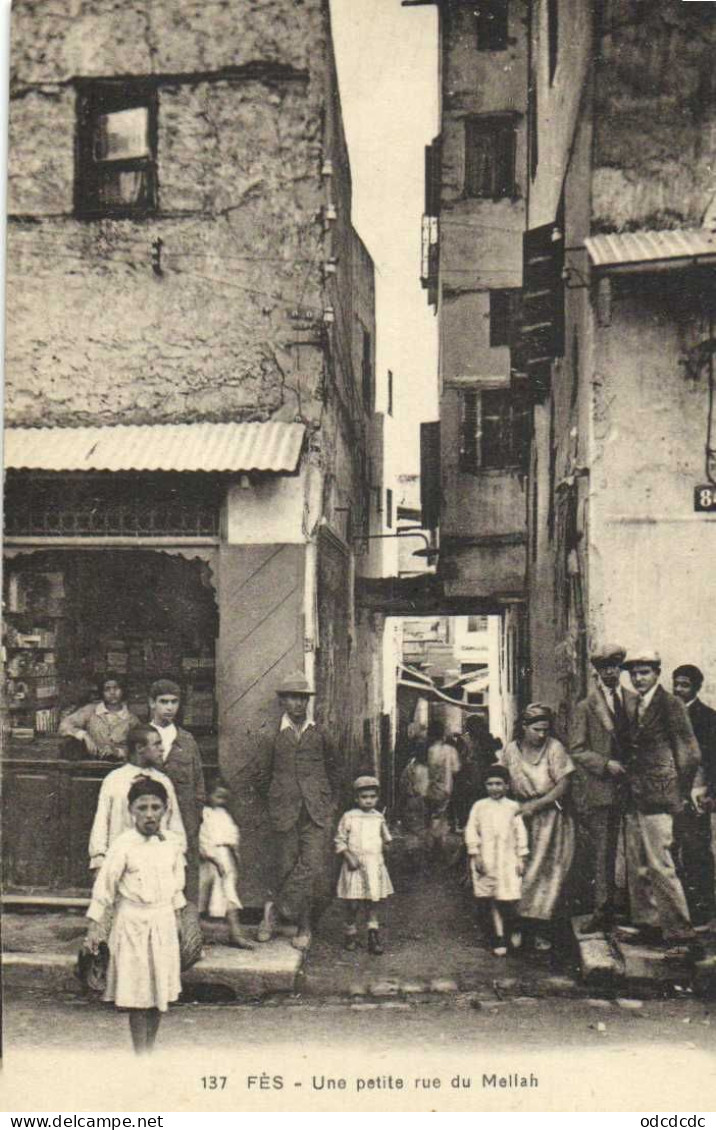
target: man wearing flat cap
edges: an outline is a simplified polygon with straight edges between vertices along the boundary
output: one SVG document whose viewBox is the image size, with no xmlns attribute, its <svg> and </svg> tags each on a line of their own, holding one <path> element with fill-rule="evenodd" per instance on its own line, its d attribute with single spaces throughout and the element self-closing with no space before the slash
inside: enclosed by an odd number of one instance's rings
<svg viewBox="0 0 716 1130">
<path fill-rule="evenodd" d="M 587 929 L 591 931 L 608 930 L 613 924 L 616 886 L 615 870 L 619 833 L 622 826 L 626 799 L 627 764 L 630 752 L 630 726 L 626 703 L 636 702 L 636 694 L 621 686 L 621 665 L 626 657 L 626 650 L 618 644 L 607 644 L 592 650 L 591 661 L 596 675 L 595 686 L 577 706 L 570 733 L 570 754 L 577 767 L 572 787 L 582 825 L 589 839 L 594 869 L 594 898 L 593 917 Z"/>
<path fill-rule="evenodd" d="M 149 689 L 150 724 L 159 734 L 162 746 L 162 770 L 170 779 L 173 784 L 187 839 L 185 892 L 187 900 L 195 905 L 198 903 L 199 883 L 199 830 L 205 798 L 205 787 L 201 757 L 196 741 L 189 732 L 176 725 L 181 699 L 181 687 L 170 679 L 161 679 L 154 682 Z"/>
<path fill-rule="evenodd" d="M 701 763 L 692 792 L 692 801 L 675 820 L 674 827 L 677 855 L 680 860 L 684 885 L 693 925 L 705 925 L 712 919 L 716 910 L 714 884 L 714 862 L 712 854 L 712 813 L 716 804 L 716 711 L 704 703 L 699 696 L 704 680 L 703 672 L 694 664 L 684 664 L 677 667 L 672 674 L 674 695 L 684 703 L 701 751 Z"/>
<path fill-rule="evenodd" d="M 327 895 L 330 880 L 328 846 L 332 826 L 338 783 L 334 754 L 327 736 L 307 717 L 309 699 L 314 693 L 303 674 L 297 673 L 285 679 L 277 689 L 282 715 L 278 732 L 274 740 L 269 763 L 261 777 L 259 788 L 267 793 L 268 812 L 273 832 L 276 855 L 276 882 L 272 898 L 265 904 L 264 915 L 258 934 L 258 941 L 269 941 L 280 918 L 297 925 L 298 931 L 291 944 L 302 951 L 310 945 L 311 931 L 322 902 Z"/>
<path fill-rule="evenodd" d="M 657 652 L 648 647 L 629 653 L 624 663 L 638 697 L 625 704 L 631 727 L 632 754 L 628 766 L 629 806 L 626 817 L 626 863 L 632 921 L 640 929 L 636 941 L 655 942 L 661 940 L 674 946 L 685 943 L 695 950 L 696 941 L 683 888 L 677 875 L 672 854 L 674 817 L 681 813 L 688 802 L 701 756 L 684 704 L 660 685 L 661 660 Z"/>
</svg>

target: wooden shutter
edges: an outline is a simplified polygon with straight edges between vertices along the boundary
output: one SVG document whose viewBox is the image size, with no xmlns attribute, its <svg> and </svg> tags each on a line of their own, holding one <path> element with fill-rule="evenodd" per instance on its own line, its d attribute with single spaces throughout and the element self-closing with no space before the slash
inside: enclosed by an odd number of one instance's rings
<svg viewBox="0 0 716 1130">
<path fill-rule="evenodd" d="M 441 487 L 440 446 L 440 422 L 421 423 L 421 522 L 424 529 L 431 530 L 437 529 L 439 523 Z"/>
<path fill-rule="evenodd" d="M 564 283 L 562 277 L 564 262 L 564 237 L 558 221 L 525 232 L 523 243 L 523 284 L 521 329 L 513 354 L 513 368 L 515 375 L 523 379 L 535 399 L 542 400 L 549 391 L 552 361 L 564 351 Z"/>
</svg>

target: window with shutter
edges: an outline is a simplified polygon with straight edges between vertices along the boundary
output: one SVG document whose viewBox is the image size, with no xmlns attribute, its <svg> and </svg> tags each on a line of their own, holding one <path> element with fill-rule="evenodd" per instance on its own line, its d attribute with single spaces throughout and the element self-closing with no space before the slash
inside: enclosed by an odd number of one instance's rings
<svg viewBox="0 0 716 1130">
<path fill-rule="evenodd" d="M 76 211 L 84 217 L 121 216 L 152 213 L 157 208 L 157 172 L 156 168 L 157 106 L 156 90 L 140 82 L 96 82 L 82 85 L 78 98 L 78 131 L 76 177 Z"/>
<path fill-rule="evenodd" d="M 515 156 L 516 134 L 514 117 L 490 117 L 468 118 L 465 123 L 465 192 L 468 197 L 495 199 L 515 195 Z"/>
<path fill-rule="evenodd" d="M 508 389 L 492 389 L 479 392 L 466 392 L 461 395 L 461 439 L 459 457 L 460 470 L 471 473 L 486 470 L 521 468 L 525 466 L 529 448 L 530 407 L 525 397 Z"/>
</svg>

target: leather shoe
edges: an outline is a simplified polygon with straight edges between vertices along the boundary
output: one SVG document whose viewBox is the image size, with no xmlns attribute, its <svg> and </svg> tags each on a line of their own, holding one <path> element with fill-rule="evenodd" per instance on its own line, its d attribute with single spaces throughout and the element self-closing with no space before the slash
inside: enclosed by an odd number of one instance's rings
<svg viewBox="0 0 716 1130">
<path fill-rule="evenodd" d="M 374 955 L 381 955 L 385 952 L 380 941 L 379 933 L 377 929 L 368 929 L 368 952 Z"/>
</svg>

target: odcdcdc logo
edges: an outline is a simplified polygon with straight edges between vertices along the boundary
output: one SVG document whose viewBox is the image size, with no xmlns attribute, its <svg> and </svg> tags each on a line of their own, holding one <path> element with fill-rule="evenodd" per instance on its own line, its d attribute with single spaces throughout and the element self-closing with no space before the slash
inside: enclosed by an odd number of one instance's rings
<svg viewBox="0 0 716 1130">
<path fill-rule="evenodd" d="M 705 1127 L 706 1123 L 705 1117 L 696 1115 L 684 1116 L 670 1115 L 672 1116 L 664 1116 L 655 1115 L 641 1117 L 641 1127 L 658 1128 L 668 1127 L 679 1128 L 697 1128 Z"/>
</svg>

